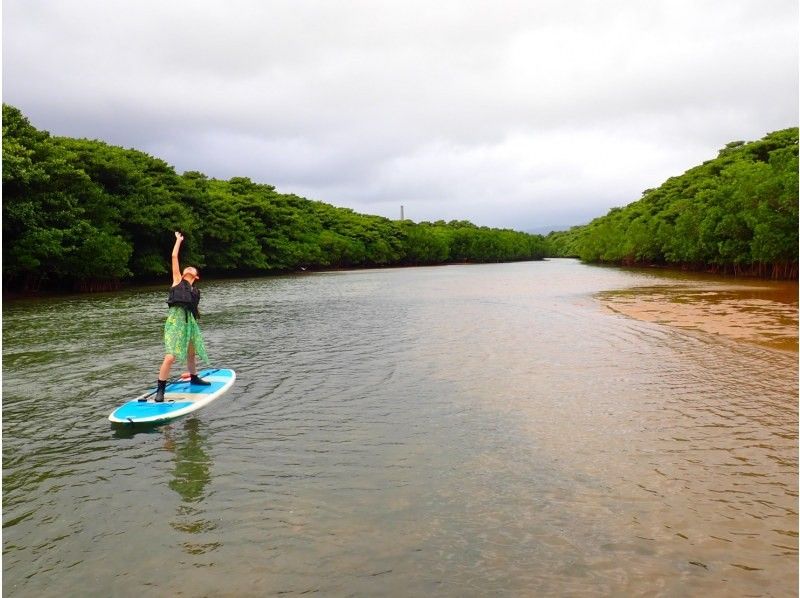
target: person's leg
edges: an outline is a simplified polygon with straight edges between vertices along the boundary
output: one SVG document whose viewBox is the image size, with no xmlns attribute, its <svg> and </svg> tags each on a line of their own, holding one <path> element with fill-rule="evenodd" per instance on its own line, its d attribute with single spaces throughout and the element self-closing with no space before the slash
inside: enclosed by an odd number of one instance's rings
<svg viewBox="0 0 800 598">
<path fill-rule="evenodd" d="M 190 375 L 197 375 L 196 360 L 196 356 L 194 346 L 192 342 L 188 343 L 187 358 L 187 365 Z"/>
<path fill-rule="evenodd" d="M 190 375 L 191 384 L 200 385 L 210 385 L 211 383 L 203 380 L 197 375 L 196 360 L 196 355 L 193 343 L 190 342 L 188 347 L 187 356 L 187 364 Z"/>
<path fill-rule="evenodd" d="M 161 366 L 159 373 L 159 380 L 164 381 L 168 380 L 170 372 L 172 366 L 175 361 L 175 356 L 171 354 L 166 354 Z"/>
</svg>

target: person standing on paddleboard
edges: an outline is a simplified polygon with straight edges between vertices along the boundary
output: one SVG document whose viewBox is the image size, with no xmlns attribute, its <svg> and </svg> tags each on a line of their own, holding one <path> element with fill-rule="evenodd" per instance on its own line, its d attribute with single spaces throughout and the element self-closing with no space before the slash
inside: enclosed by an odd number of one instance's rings
<svg viewBox="0 0 800 598">
<path fill-rule="evenodd" d="M 180 232 L 175 232 L 176 241 L 172 251 L 171 260 L 173 283 L 171 287 L 168 300 L 169 310 L 164 329 L 165 356 L 159 372 L 155 402 L 163 402 L 167 382 L 173 363 L 177 360 L 182 363 L 186 362 L 191 377 L 190 384 L 201 385 L 210 385 L 197 375 L 196 361 L 198 356 L 205 362 L 209 363 L 201 332 L 197 321 L 199 317 L 198 305 L 200 300 L 200 291 L 193 284 L 200 278 L 196 268 L 188 266 L 181 273 L 178 256 L 184 237 Z"/>
</svg>

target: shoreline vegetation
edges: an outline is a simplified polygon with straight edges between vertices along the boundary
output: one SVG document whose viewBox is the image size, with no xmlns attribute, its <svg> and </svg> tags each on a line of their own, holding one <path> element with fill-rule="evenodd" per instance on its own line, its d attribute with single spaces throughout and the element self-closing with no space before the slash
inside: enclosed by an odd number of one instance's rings
<svg viewBox="0 0 800 598">
<path fill-rule="evenodd" d="M 798 279 L 798 128 L 772 132 L 758 142 L 730 142 L 712 159 L 643 193 L 642 198 L 581 226 L 543 236 L 513 230 L 482 227 L 467 221 L 414 222 L 360 214 L 348 209 L 276 191 L 272 185 L 255 183 L 243 176 L 220 181 L 193 170 L 179 175 L 170 164 L 139 151 L 112 146 L 100 141 L 53 136 L 34 127 L 18 108 L 3 104 L 3 296 L 12 298 L 52 292 L 92 292 L 120 290 L 123 286 L 156 283 L 167 275 L 172 230 L 181 230 L 186 237 L 185 261 L 199 267 L 207 277 L 240 277 L 355 269 L 542 260 L 547 257 L 573 257 L 589 263 L 777 279 Z"/>
<path fill-rule="evenodd" d="M 148 278 L 131 278 L 114 282 L 114 284 L 92 290 L 86 290 L 76 287 L 46 287 L 35 289 L 18 289 L 2 288 L 2 299 L 10 301 L 33 299 L 60 298 L 72 295 L 81 295 L 87 293 L 110 293 L 134 289 L 144 289 L 155 288 L 163 290 L 165 282 L 164 276 L 156 276 Z M 243 272 L 231 271 L 220 273 L 213 277 L 202 277 L 207 281 L 212 279 L 216 281 L 243 279 L 287 277 L 314 274 L 360 272 L 383 269 L 398 270 L 406 268 L 458 266 L 471 265 L 477 266 L 500 263 L 513 263 L 512 261 L 500 262 L 454 261 L 429 264 L 403 264 L 368 266 L 304 268 L 279 272 Z M 528 260 L 516 260 L 516 262 L 533 261 L 540 262 L 547 261 L 548 257 Z"/>
<path fill-rule="evenodd" d="M 173 231 L 180 230 L 185 237 L 183 262 L 197 266 L 208 277 L 263 275 L 309 270 L 542 260 L 549 251 L 543 236 L 513 230 L 479 227 L 467 221 L 414 222 L 360 214 L 349 209 L 278 192 L 271 185 L 255 183 L 243 176 L 220 181 L 193 170 L 179 175 L 170 164 L 139 151 L 112 146 L 100 141 L 51 136 L 48 132 L 35 129 L 18 108 L 3 104 L 3 293 L 66 290 L 83 292 L 117 290 L 123 283 L 149 281 L 167 276 Z"/>
<path fill-rule="evenodd" d="M 585 262 L 640 267 L 664 267 L 715 274 L 778 279 L 798 279 L 798 127 L 773 132 L 754 142 L 735 141 L 727 144 L 716 157 L 680 175 L 669 179 L 658 188 L 645 190 L 639 200 L 621 208 L 615 208 L 586 225 L 574 227 L 567 231 L 549 233 L 547 238 L 553 256 L 576 257 Z"/>
</svg>

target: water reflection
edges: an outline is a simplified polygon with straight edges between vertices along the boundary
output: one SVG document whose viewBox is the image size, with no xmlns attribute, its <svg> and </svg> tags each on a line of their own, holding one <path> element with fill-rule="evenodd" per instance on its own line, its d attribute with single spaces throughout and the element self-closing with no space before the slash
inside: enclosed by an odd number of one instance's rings
<svg viewBox="0 0 800 598">
<path fill-rule="evenodd" d="M 164 441 L 164 449 L 173 453 L 175 457 L 175 468 L 173 474 L 173 480 L 169 482 L 169 487 L 180 495 L 184 502 L 193 503 L 200 502 L 205 496 L 205 490 L 211 478 L 210 473 L 211 461 L 205 450 L 206 438 L 201 432 L 200 419 L 192 418 L 182 422 L 183 435 L 177 437 L 173 425 L 163 427 Z"/>
<path fill-rule="evenodd" d="M 142 424 L 133 425 L 127 424 L 121 424 L 109 423 L 109 427 L 112 431 L 112 437 L 119 440 L 132 439 L 137 435 L 157 435 L 163 433 L 163 423 L 154 425 Z"/>
<path fill-rule="evenodd" d="M 185 552 L 192 555 L 201 555 L 215 550 L 223 544 L 217 541 L 201 541 L 209 539 L 205 536 L 217 529 L 217 524 L 207 518 L 201 502 L 207 497 L 207 487 L 211 480 L 211 470 L 212 462 L 206 449 L 207 441 L 201 421 L 195 417 L 163 427 L 163 449 L 174 455 L 174 468 L 168 486 L 179 495 L 181 499 L 175 518 L 169 525 L 176 531 L 193 535 L 192 539 L 181 542 Z"/>
</svg>

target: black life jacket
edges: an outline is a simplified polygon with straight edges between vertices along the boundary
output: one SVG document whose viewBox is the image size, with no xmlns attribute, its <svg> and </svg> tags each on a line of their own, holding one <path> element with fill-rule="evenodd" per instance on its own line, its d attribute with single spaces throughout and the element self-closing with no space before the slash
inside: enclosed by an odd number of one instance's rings
<svg viewBox="0 0 800 598">
<path fill-rule="evenodd" d="M 200 299 L 200 291 L 184 279 L 176 285 L 171 287 L 167 303 L 170 307 L 177 306 L 181 307 L 186 311 L 188 320 L 188 313 L 192 313 L 196 319 L 199 319 L 199 314 L 198 307 Z"/>
</svg>

